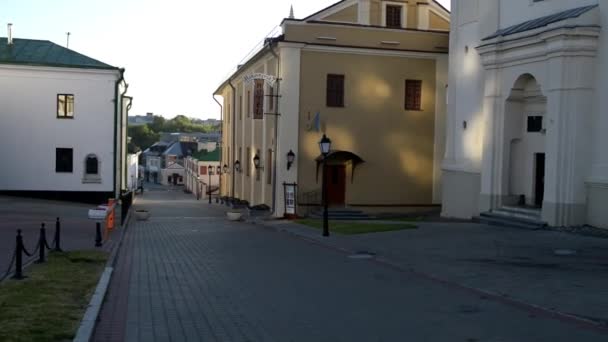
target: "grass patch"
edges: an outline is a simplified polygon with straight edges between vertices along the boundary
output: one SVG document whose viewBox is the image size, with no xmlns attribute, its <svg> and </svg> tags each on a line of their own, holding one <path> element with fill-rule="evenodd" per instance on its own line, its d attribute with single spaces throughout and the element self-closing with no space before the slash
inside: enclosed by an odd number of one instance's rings
<svg viewBox="0 0 608 342">
<path fill-rule="evenodd" d="M 340 234 L 349 235 L 382 232 L 395 231 L 409 229 L 416 229 L 417 225 L 404 223 L 402 224 L 392 224 L 377 222 L 363 222 L 341 221 L 329 221 L 329 228 L 330 232 L 334 232 Z M 318 229 L 322 229 L 323 225 L 322 220 L 310 219 L 296 220 L 297 223 Z"/>
<path fill-rule="evenodd" d="M 77 329 L 103 270 L 107 259 L 107 253 L 96 251 L 84 252 L 50 253 L 47 263 L 30 267 L 25 270 L 26 279 L 21 281 L 9 280 L 0 285 L 0 341 L 71 341 L 74 337 Z"/>
</svg>

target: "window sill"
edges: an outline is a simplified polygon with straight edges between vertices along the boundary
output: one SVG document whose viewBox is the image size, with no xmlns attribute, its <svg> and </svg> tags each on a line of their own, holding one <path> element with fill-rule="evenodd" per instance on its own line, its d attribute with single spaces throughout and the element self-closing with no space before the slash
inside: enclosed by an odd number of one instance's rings
<svg viewBox="0 0 608 342">
<path fill-rule="evenodd" d="M 66 116 L 57 116 L 57 119 L 63 119 L 61 120 L 65 119 L 68 120 L 72 120 L 74 119 L 73 115 L 72 117 Z"/>
</svg>

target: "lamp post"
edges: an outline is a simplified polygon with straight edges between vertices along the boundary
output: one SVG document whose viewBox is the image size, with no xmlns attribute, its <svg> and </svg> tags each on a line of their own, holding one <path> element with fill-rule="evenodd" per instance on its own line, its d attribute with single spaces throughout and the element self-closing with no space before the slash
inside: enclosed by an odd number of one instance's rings
<svg viewBox="0 0 608 342">
<path fill-rule="evenodd" d="M 324 134 L 322 138 L 319 142 L 320 151 L 323 157 L 322 163 L 323 161 L 322 189 L 323 215 L 323 236 L 328 238 L 329 234 L 328 209 L 328 204 L 326 180 L 326 161 L 331 149 L 331 140 Z"/>
<path fill-rule="evenodd" d="M 208 203 L 211 204 L 212 204 L 211 191 L 211 176 L 213 172 L 214 167 L 211 165 L 209 165 L 208 168 L 208 179 L 209 179 L 207 191 L 208 195 Z"/>
<path fill-rule="evenodd" d="M 218 165 L 216 170 L 218 177 L 218 196 L 216 196 L 216 204 L 218 204 L 220 200 L 221 192 L 221 181 L 222 167 L 219 165 Z"/>
</svg>

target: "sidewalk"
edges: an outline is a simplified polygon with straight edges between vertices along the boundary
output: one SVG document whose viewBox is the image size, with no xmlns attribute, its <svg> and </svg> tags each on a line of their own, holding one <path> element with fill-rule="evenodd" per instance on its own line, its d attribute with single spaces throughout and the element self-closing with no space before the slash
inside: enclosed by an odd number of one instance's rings
<svg viewBox="0 0 608 342">
<path fill-rule="evenodd" d="M 608 326 L 608 239 L 603 239 L 549 231 L 530 231 L 511 228 L 488 226 L 472 223 L 418 223 L 420 229 L 349 236 L 333 234 L 328 238 L 323 238 L 319 230 L 287 221 L 270 221 L 263 223 L 268 227 L 351 253 L 364 251 L 377 254 L 377 258 L 404 269 L 457 286 L 462 286 L 496 294 L 502 297 L 589 320 Z M 577 255 L 564 256 L 556 255 L 556 250 L 575 250 Z"/>
</svg>

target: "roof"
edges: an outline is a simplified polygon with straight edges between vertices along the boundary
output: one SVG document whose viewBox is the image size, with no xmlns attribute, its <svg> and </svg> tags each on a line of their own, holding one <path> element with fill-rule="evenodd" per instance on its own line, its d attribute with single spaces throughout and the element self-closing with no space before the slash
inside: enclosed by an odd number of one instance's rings
<svg viewBox="0 0 608 342">
<path fill-rule="evenodd" d="M 536 29 L 547 26 L 551 24 L 569 19 L 576 18 L 598 6 L 597 4 L 595 5 L 587 6 L 570 9 L 565 11 L 531 20 L 499 30 L 493 34 L 481 40 L 488 40 L 503 36 L 507 36 Z"/>
<path fill-rule="evenodd" d="M 174 142 L 168 149 L 163 152 L 163 155 L 174 155 L 179 157 L 183 157 L 189 155 L 192 151 L 197 150 L 197 148 L 198 144 L 194 142 Z"/>
<path fill-rule="evenodd" d="M 0 64 L 10 64 L 75 68 L 119 70 L 117 68 L 56 44 L 50 41 L 42 40 L 20 39 L 13 39 L 13 45 L 8 45 L 8 38 L 0 38 Z"/>
<path fill-rule="evenodd" d="M 216 149 L 212 151 L 208 151 L 205 149 L 193 154 L 192 157 L 194 159 L 205 162 L 219 162 L 220 160 L 220 150 L 221 149 L 217 148 Z"/>
</svg>

